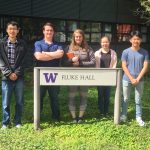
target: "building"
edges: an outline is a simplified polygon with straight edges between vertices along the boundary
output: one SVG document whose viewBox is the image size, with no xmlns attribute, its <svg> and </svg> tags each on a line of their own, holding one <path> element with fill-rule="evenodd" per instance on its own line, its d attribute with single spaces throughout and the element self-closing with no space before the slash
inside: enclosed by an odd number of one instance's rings
<svg viewBox="0 0 150 150">
<path fill-rule="evenodd" d="M 51 22 L 56 25 L 57 33 L 54 39 L 58 42 L 61 42 L 64 46 L 69 43 L 73 32 L 76 28 L 80 28 L 84 30 L 87 40 L 95 51 L 99 48 L 99 38 L 104 35 L 110 36 L 111 42 L 111 47 L 117 51 L 119 58 L 123 49 L 129 46 L 128 37 L 131 30 L 136 29 L 140 30 L 142 33 L 143 47 L 149 50 L 150 46 L 149 41 L 150 31 L 150 27 L 143 22 L 139 17 L 135 15 L 134 11 L 139 7 L 138 0 L 43 0 L 45 1 L 37 0 L 0 0 L 0 39 L 5 35 L 5 28 L 7 21 L 14 20 L 20 23 L 21 29 L 21 36 L 25 39 L 30 43 L 30 49 L 32 55 L 33 44 L 35 40 L 42 38 L 42 25 L 46 22 Z"/>
</svg>

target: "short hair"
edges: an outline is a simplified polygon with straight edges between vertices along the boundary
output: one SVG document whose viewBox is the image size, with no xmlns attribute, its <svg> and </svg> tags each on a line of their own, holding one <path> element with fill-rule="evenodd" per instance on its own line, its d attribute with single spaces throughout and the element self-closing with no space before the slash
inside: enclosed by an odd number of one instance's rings
<svg viewBox="0 0 150 150">
<path fill-rule="evenodd" d="M 134 36 L 136 36 L 142 39 L 142 34 L 139 32 L 141 31 L 135 30 L 131 32 L 130 35 L 130 39 Z"/>
<path fill-rule="evenodd" d="M 100 40 L 100 42 L 101 42 L 103 38 L 107 38 L 108 41 L 111 42 L 109 37 L 105 35 L 106 36 L 102 36 Z"/>
<path fill-rule="evenodd" d="M 16 26 L 18 30 L 20 28 L 18 23 L 14 21 L 11 21 L 7 23 L 6 27 L 7 29 L 9 25 Z"/>
<path fill-rule="evenodd" d="M 45 30 L 45 26 L 49 26 L 53 28 L 53 29 L 55 33 L 55 29 L 56 30 L 54 25 L 52 23 L 48 22 L 43 25 L 43 30 Z"/>
</svg>

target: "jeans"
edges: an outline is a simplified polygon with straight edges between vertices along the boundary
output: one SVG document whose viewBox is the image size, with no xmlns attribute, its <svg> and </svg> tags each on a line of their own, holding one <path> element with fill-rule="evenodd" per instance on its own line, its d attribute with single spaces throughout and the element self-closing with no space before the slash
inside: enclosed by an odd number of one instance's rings
<svg viewBox="0 0 150 150">
<path fill-rule="evenodd" d="M 50 102 L 52 113 L 52 118 L 59 120 L 60 115 L 59 104 L 58 100 L 59 88 L 58 86 L 41 86 L 40 89 L 40 104 L 41 102 L 40 107 L 41 113 L 43 110 L 43 101 L 47 91 L 48 91 L 49 97 L 50 98 Z"/>
<path fill-rule="evenodd" d="M 23 79 L 17 79 L 16 81 L 4 80 L 2 80 L 2 112 L 3 110 L 2 115 L 3 116 L 2 123 L 4 125 L 8 125 L 10 121 L 10 104 L 12 93 L 14 92 L 16 104 L 15 106 L 15 110 L 14 123 L 16 126 L 17 124 L 21 124 L 21 120 L 23 107 L 23 101 L 24 101 L 23 97 L 24 83 Z"/>
<path fill-rule="evenodd" d="M 140 81 L 139 84 L 134 87 L 135 91 L 135 96 L 136 112 L 136 118 L 140 117 L 142 116 L 141 103 L 141 98 L 143 93 L 143 89 L 144 81 Z M 126 115 L 125 116 L 127 115 L 128 103 L 128 102 L 130 98 L 131 87 L 132 85 L 130 82 L 123 80 L 123 98 L 124 96 L 122 103 L 122 115 Z"/>
<path fill-rule="evenodd" d="M 110 97 L 111 87 L 109 86 L 98 86 L 98 106 L 101 114 L 102 114 L 106 115 L 109 111 L 109 105 Z"/>
</svg>

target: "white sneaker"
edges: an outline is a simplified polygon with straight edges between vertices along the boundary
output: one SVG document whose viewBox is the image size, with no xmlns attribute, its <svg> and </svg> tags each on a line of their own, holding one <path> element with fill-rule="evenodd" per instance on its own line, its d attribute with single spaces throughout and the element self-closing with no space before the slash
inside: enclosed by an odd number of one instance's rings
<svg viewBox="0 0 150 150">
<path fill-rule="evenodd" d="M 17 128 L 21 128 L 21 124 L 17 124 L 16 127 Z"/>
<path fill-rule="evenodd" d="M 1 129 L 4 130 L 8 128 L 6 125 L 2 125 Z"/>
<path fill-rule="evenodd" d="M 121 115 L 120 120 L 122 122 L 126 122 L 127 118 L 125 115 Z"/>
<path fill-rule="evenodd" d="M 137 117 L 139 118 L 136 118 L 136 120 L 140 127 L 141 126 L 142 128 L 142 126 L 146 126 L 145 122 L 143 121 L 141 117 Z"/>
</svg>

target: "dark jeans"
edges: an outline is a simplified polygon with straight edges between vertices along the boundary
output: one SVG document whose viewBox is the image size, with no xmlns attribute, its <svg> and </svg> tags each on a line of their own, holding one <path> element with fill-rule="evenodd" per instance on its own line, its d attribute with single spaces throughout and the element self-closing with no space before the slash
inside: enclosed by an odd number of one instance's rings
<svg viewBox="0 0 150 150">
<path fill-rule="evenodd" d="M 4 125 L 8 125 L 10 121 L 10 103 L 12 94 L 14 91 L 16 104 L 15 107 L 15 111 L 14 122 L 17 126 L 17 124 L 21 124 L 21 119 L 23 107 L 23 95 L 24 83 L 23 79 L 19 79 L 15 81 L 6 80 L 2 80 L 2 106 L 3 114 L 2 112 L 3 117 L 2 124 Z"/>
<path fill-rule="evenodd" d="M 102 114 L 106 115 L 109 111 L 109 107 L 110 95 L 111 87 L 109 86 L 99 86 L 98 89 L 98 106 L 101 114 Z"/>
<path fill-rule="evenodd" d="M 52 113 L 52 118 L 59 120 L 60 115 L 59 104 L 58 100 L 59 88 L 58 86 L 41 86 L 40 89 L 40 103 L 41 101 L 40 109 L 42 113 L 43 107 L 43 101 L 47 91 L 48 91 L 49 96 L 50 100 L 50 102 Z"/>
</svg>

